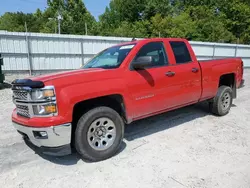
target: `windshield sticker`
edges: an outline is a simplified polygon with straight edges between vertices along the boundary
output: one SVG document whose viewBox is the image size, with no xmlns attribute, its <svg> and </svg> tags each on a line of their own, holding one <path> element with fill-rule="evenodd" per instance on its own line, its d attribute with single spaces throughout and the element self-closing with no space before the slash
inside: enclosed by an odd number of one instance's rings
<svg viewBox="0 0 250 188">
<path fill-rule="evenodd" d="M 122 46 L 121 45 L 120 50 L 125 49 L 131 49 L 136 45 L 125 45 L 127 46 Z"/>
</svg>

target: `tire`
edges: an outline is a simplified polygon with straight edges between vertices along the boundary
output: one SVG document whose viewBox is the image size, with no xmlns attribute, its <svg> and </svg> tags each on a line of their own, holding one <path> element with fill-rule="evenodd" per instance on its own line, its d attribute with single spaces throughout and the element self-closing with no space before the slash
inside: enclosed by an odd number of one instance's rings
<svg viewBox="0 0 250 188">
<path fill-rule="evenodd" d="M 115 155 L 119 149 L 123 139 L 124 135 L 124 122 L 121 117 L 117 112 L 112 109 L 108 107 L 98 107 L 89 111 L 83 115 L 79 120 L 76 128 L 75 135 L 75 147 L 77 151 L 83 159 L 93 162 L 95 162 L 107 159 Z"/>
<path fill-rule="evenodd" d="M 231 88 L 227 86 L 220 86 L 218 90 L 216 95 L 213 100 L 209 105 L 210 105 L 210 111 L 214 114 L 219 116 L 223 116 L 229 113 L 232 103 L 233 97 L 233 93 L 232 88 Z"/>
</svg>

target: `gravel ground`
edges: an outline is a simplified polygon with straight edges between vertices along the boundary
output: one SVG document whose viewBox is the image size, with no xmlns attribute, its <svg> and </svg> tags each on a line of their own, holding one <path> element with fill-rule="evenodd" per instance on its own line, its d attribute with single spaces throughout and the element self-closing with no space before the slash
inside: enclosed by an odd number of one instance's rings
<svg viewBox="0 0 250 188">
<path fill-rule="evenodd" d="M 224 117 L 216 117 L 208 113 L 206 104 L 201 104 L 189 107 L 136 122 L 127 126 L 123 146 L 119 154 L 108 160 L 96 163 L 87 163 L 83 161 L 75 154 L 60 158 L 50 157 L 37 154 L 26 145 L 11 124 L 11 112 L 14 107 L 11 100 L 11 89 L 0 90 L 0 124 L 1 128 L 0 141 L 0 188 L 15 187 L 23 188 L 48 187 L 82 187 L 94 188 L 98 187 L 133 188 L 138 187 L 149 188 L 172 187 L 170 188 L 197 187 L 205 187 L 212 188 L 216 187 L 235 188 L 250 188 L 250 98 L 250 70 L 246 70 L 245 73 L 246 86 L 238 91 L 238 97 L 234 102 L 230 114 Z M 7 76 L 7 82 L 14 78 Z"/>
</svg>

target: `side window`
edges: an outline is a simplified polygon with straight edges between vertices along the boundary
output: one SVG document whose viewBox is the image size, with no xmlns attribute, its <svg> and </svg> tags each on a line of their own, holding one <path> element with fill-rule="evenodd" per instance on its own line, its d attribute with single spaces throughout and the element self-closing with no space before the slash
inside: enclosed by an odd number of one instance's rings
<svg viewBox="0 0 250 188">
<path fill-rule="evenodd" d="M 173 42 L 170 42 L 170 44 L 172 48 L 176 61 L 176 64 L 179 64 L 188 63 L 192 61 L 190 54 L 186 45 L 184 42 L 174 41 L 176 42 L 171 41 Z"/>
<path fill-rule="evenodd" d="M 152 56 L 153 60 L 153 67 L 158 66 L 163 66 L 168 64 L 168 60 L 166 54 L 164 46 L 162 42 L 150 42 L 152 43 L 145 44 L 139 51 L 136 56 L 134 60 L 135 60 L 139 57 L 144 56 Z"/>
</svg>

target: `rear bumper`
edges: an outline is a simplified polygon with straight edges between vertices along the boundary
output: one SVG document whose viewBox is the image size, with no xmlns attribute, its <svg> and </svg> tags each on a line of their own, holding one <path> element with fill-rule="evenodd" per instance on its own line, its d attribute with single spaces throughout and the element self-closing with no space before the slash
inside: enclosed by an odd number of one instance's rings
<svg viewBox="0 0 250 188">
<path fill-rule="evenodd" d="M 54 155 L 59 156 L 66 155 L 71 153 L 70 145 L 71 141 L 71 125 L 70 123 L 56 126 L 46 127 L 37 128 L 33 127 L 29 127 L 13 122 L 13 125 L 21 135 L 23 135 L 24 139 L 30 143 L 38 148 L 42 153 L 50 155 Z M 43 133 L 43 137 L 41 134 L 39 133 Z"/>
</svg>

